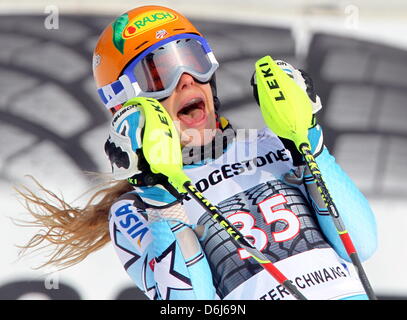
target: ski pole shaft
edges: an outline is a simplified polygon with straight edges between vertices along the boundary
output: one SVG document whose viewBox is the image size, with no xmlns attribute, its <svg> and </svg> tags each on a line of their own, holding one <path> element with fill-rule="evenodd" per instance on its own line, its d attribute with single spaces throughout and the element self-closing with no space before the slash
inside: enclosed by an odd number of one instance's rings
<svg viewBox="0 0 407 320">
<path fill-rule="evenodd" d="M 326 206 L 329 213 L 333 220 L 335 227 L 342 242 L 359 276 L 361 282 L 370 300 L 375 300 L 377 299 L 368 279 L 356 250 L 349 234 L 337 209 L 322 177 L 321 173 L 309 146 L 309 145 L 305 143 L 300 146 L 300 150 L 304 157 L 306 163 L 315 181 L 318 190 Z"/>
<path fill-rule="evenodd" d="M 297 299 L 306 300 L 296 287 L 258 250 L 244 237 L 236 227 L 228 222 L 217 208 L 213 205 L 193 186 L 189 177 L 184 173 L 183 168 L 182 156 L 179 136 L 174 124 L 165 108 L 156 100 L 148 98 L 135 98 L 128 101 L 124 106 L 133 104 L 142 110 L 146 119 L 145 122 L 143 140 L 143 154 L 153 173 L 161 173 L 168 177 L 169 183 L 180 193 L 187 193 L 201 205 L 205 210 L 231 237 L 241 248 L 246 249 L 249 254 Z"/>
<path fill-rule="evenodd" d="M 305 297 L 289 279 L 263 254 L 253 246 L 253 244 L 248 241 L 235 226 L 227 221 L 217 207 L 213 205 L 192 185 L 190 181 L 184 182 L 184 187 L 187 191 L 189 195 L 199 203 L 211 217 L 216 222 L 227 232 L 239 247 L 246 250 L 272 277 L 282 285 L 298 300 L 307 300 Z"/>
</svg>

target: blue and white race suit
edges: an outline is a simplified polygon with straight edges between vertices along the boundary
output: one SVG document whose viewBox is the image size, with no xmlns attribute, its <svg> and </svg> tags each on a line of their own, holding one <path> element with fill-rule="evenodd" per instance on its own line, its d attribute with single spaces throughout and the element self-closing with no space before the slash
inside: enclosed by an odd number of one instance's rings
<svg viewBox="0 0 407 320">
<path fill-rule="evenodd" d="M 263 129 L 248 137 L 241 138 L 237 136 L 220 157 L 195 165 L 185 165 L 184 170 L 201 193 L 218 207 L 225 217 L 239 229 L 283 274 L 287 276 L 308 299 L 365 299 L 366 296 L 357 274 L 343 246 L 330 216 L 315 195 L 315 184 L 305 173 L 297 184 L 286 178 L 288 173 L 298 169 L 293 166 L 291 155 L 277 136 L 268 129 Z M 112 205 L 110 213 L 110 233 L 114 247 L 125 269 L 138 287 L 151 299 L 234 299 L 287 300 L 295 298 L 252 258 L 232 241 L 229 235 L 210 218 L 196 201 L 188 197 L 180 203 L 161 186 L 138 187 L 121 197 Z M 329 153 L 326 147 L 320 146 L 316 160 L 340 214 L 362 261 L 367 259 L 375 252 L 377 242 L 375 218 L 366 199 Z M 167 211 L 172 211 L 172 219 L 153 218 Z M 319 139 L 318 125 L 312 134 Z"/>
</svg>

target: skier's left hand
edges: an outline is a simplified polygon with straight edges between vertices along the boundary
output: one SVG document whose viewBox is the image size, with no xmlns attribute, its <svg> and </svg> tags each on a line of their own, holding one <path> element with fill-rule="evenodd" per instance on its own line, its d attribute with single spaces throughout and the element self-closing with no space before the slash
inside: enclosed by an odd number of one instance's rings
<svg viewBox="0 0 407 320">
<path fill-rule="evenodd" d="M 316 122 L 316 113 L 321 110 L 322 106 L 320 98 L 316 93 L 312 79 L 304 70 L 294 68 L 291 64 L 281 60 L 275 60 L 278 66 L 304 90 L 307 94 L 311 101 L 313 114 L 312 121 L 309 125 L 309 132 L 308 137 L 310 141 L 313 154 L 316 155 L 322 150 L 323 144 L 323 138 L 321 128 Z M 297 166 L 305 164 L 302 156 L 297 149 L 293 141 L 280 137 L 279 138 L 290 152 L 292 156 L 294 165 Z M 251 81 L 251 85 L 253 90 L 253 94 L 256 100 L 257 104 L 259 103 L 256 80 L 254 71 Z"/>
</svg>

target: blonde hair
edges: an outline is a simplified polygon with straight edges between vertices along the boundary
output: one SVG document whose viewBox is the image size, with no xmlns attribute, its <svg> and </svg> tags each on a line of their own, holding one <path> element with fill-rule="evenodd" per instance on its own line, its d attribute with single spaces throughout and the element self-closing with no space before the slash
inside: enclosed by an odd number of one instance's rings
<svg viewBox="0 0 407 320">
<path fill-rule="evenodd" d="M 31 177 L 46 197 L 40 197 L 26 187 L 22 187 L 24 191 L 15 188 L 18 194 L 22 197 L 24 207 L 35 220 L 29 221 L 20 221 L 19 225 L 24 226 L 40 228 L 40 232 L 36 233 L 25 246 L 21 246 L 20 257 L 33 249 L 40 250 L 51 247 L 52 251 L 47 261 L 36 268 L 37 269 L 51 265 L 63 270 L 82 261 L 91 253 L 101 248 L 110 241 L 108 222 L 108 216 L 111 205 L 119 196 L 134 189 L 127 181 L 109 181 L 98 186 L 96 191 L 82 208 L 74 207 L 69 204 L 63 199 L 41 185 L 38 181 Z"/>
</svg>

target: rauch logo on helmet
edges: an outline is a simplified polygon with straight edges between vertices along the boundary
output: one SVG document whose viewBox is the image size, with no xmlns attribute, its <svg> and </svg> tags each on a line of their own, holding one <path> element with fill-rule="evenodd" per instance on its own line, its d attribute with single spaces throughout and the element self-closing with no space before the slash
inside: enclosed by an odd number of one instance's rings
<svg viewBox="0 0 407 320">
<path fill-rule="evenodd" d="M 178 18 L 175 14 L 163 11 L 157 11 L 149 11 L 138 16 L 130 21 L 128 25 L 124 30 L 122 36 L 126 39 L 131 38 L 135 36 L 150 30 L 164 24 L 175 20 Z"/>
</svg>

